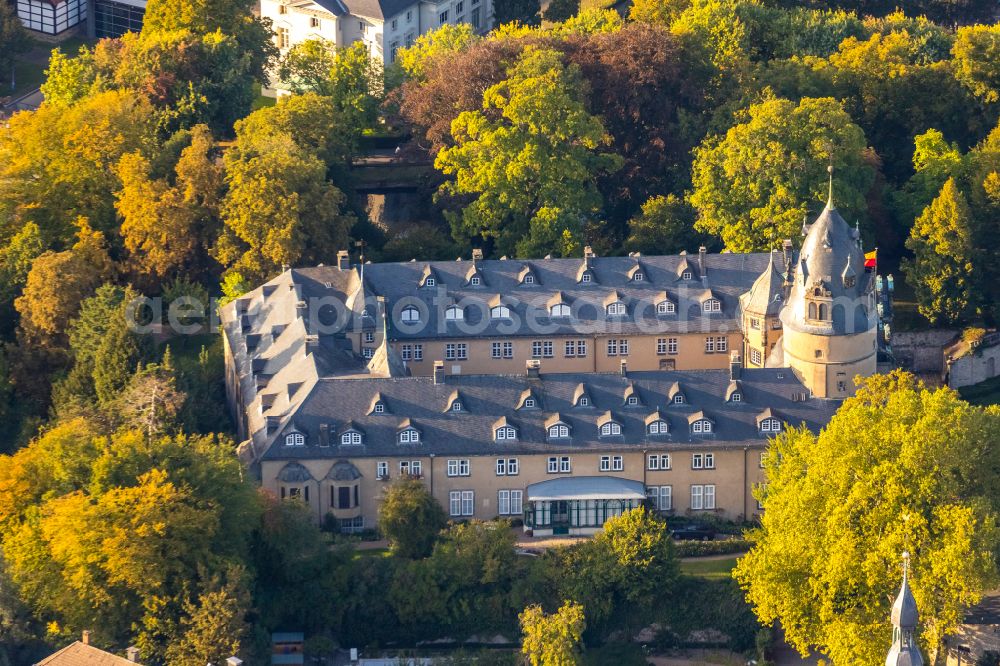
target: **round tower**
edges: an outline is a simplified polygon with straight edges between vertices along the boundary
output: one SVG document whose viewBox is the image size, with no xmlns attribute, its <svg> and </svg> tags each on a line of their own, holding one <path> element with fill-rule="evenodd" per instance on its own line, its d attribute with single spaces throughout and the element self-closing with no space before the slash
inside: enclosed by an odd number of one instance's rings
<svg viewBox="0 0 1000 666">
<path fill-rule="evenodd" d="M 782 343 L 784 364 L 792 369 L 814 396 L 822 398 L 843 398 L 854 394 L 854 376 L 868 376 L 876 373 L 877 351 L 877 314 L 874 297 L 874 274 L 866 271 L 859 233 L 845 222 L 833 204 L 831 179 L 831 195 L 825 208 L 813 224 L 803 229 L 805 235 L 790 292 L 780 316 L 783 330 Z"/>
<path fill-rule="evenodd" d="M 923 666 L 923 659 L 916 642 L 916 631 L 919 619 L 916 603 L 908 583 L 909 555 L 903 552 L 904 574 L 900 591 L 892 607 L 891 614 L 891 619 L 893 626 L 893 643 L 885 662 L 886 666 Z"/>
</svg>

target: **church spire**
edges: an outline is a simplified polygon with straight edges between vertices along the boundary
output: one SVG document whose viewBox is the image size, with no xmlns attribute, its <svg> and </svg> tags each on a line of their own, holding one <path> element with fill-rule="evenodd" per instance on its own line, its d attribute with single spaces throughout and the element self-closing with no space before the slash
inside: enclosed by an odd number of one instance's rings
<svg viewBox="0 0 1000 666">
<path fill-rule="evenodd" d="M 892 607 L 891 616 L 893 627 L 893 643 L 885 662 L 886 666 L 923 666 L 923 659 L 915 640 L 915 633 L 919 618 L 915 600 L 910 589 L 908 580 L 909 564 L 909 553 L 903 552 L 903 578 L 900 591 Z"/>
</svg>

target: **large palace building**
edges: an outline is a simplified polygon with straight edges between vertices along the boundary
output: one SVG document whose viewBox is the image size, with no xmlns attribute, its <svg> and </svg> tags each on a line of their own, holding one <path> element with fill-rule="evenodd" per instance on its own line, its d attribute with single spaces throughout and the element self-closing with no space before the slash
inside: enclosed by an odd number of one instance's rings
<svg viewBox="0 0 1000 666">
<path fill-rule="evenodd" d="M 374 525 L 383 488 L 399 476 L 421 477 L 453 518 L 519 517 L 536 533 L 587 533 L 599 528 L 607 517 L 644 502 L 665 514 L 713 513 L 729 519 L 749 518 L 759 510 L 751 490 L 763 481 L 762 458 L 769 437 L 790 426 L 821 429 L 854 387 L 854 378 L 875 373 L 878 335 L 874 272 L 867 271 L 858 233 L 828 204 L 795 252 L 790 241 L 773 253 L 598 257 L 588 250 L 579 259 L 485 260 L 476 252 L 471 260 L 354 265 L 343 251 L 334 265 L 288 270 L 223 308 L 228 394 L 243 442 L 241 452 L 269 492 L 306 502 L 319 520 L 331 513 L 346 532 Z"/>
</svg>

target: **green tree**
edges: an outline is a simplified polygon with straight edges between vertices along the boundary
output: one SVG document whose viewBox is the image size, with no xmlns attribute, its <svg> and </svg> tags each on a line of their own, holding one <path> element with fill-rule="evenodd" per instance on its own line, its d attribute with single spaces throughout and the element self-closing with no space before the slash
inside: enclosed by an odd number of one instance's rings
<svg viewBox="0 0 1000 666">
<path fill-rule="evenodd" d="M 285 56 L 278 71 L 280 77 L 293 93 L 298 94 L 311 91 L 330 99 L 342 118 L 355 134 L 376 125 L 384 90 L 382 65 L 374 61 L 363 42 L 356 42 L 351 46 L 338 49 L 332 42 L 320 39 L 312 39 L 294 45 Z"/>
<path fill-rule="evenodd" d="M 580 0 L 551 0 L 547 8 L 543 13 L 543 17 L 546 21 L 553 22 L 562 22 L 577 14 L 580 10 Z"/>
<path fill-rule="evenodd" d="M 8 338 L 16 322 L 14 303 L 26 283 L 33 261 L 44 252 L 45 248 L 39 228 L 36 224 L 29 222 L 9 240 L 6 246 L 0 248 L 0 337 Z"/>
<path fill-rule="evenodd" d="M 903 267 L 908 283 L 915 289 L 920 313 L 933 323 L 941 322 L 954 323 L 974 312 L 980 294 L 976 282 L 976 247 L 974 241 L 973 222 L 967 199 L 957 187 L 954 178 L 948 178 L 938 196 L 915 222 L 905 246 L 915 254 L 912 260 L 904 259 Z"/>
<path fill-rule="evenodd" d="M 66 107 L 99 90 L 101 85 L 98 81 L 98 71 L 94 61 L 93 51 L 82 45 L 75 57 L 65 55 L 60 48 L 53 49 L 45 74 L 45 79 L 40 88 L 46 104 L 51 106 Z"/>
<path fill-rule="evenodd" d="M 767 484 L 755 492 L 765 507 L 760 528 L 753 532 L 754 548 L 740 560 L 734 573 L 763 625 L 780 621 L 788 641 L 804 654 L 814 648 L 838 664 L 880 663 L 890 637 L 887 623 L 893 591 L 898 587 L 900 554 L 905 550 L 914 555 L 910 580 L 921 618 L 921 645 L 933 658 L 943 638 L 959 625 L 965 608 L 978 602 L 983 592 L 996 586 L 997 576 L 994 554 L 998 536 L 994 491 L 998 479 L 995 461 L 1000 421 L 998 410 L 972 407 L 950 389 L 928 390 L 911 375 L 898 371 L 868 378 L 817 436 L 805 428 L 790 429 L 771 442 L 766 459 Z"/>
<path fill-rule="evenodd" d="M 541 607 L 536 605 L 527 607 L 519 616 L 522 629 L 522 652 L 532 666 L 574 666 L 580 663 L 580 641 L 586 625 L 583 606 L 567 600 L 555 614 L 546 615 Z"/>
<path fill-rule="evenodd" d="M 959 28 L 956 35 L 952 53 L 956 78 L 978 98 L 987 103 L 994 103 L 1000 100 L 1000 44 L 1000 24 L 992 25 L 977 25 Z"/>
<path fill-rule="evenodd" d="M 426 65 L 429 61 L 443 54 L 458 52 L 477 42 L 479 38 L 473 30 L 471 24 L 461 23 L 459 24 L 444 24 L 439 28 L 419 36 L 412 46 L 400 49 L 397 54 L 397 62 L 410 78 L 420 80 L 424 77 Z M 499 6 L 496 8 L 499 23 Z"/>
<path fill-rule="evenodd" d="M 111 329 L 121 327 L 124 323 L 125 305 L 138 295 L 130 289 L 120 287 L 112 283 L 105 283 L 96 290 L 93 296 L 85 299 L 80 305 L 78 314 L 67 326 L 69 346 L 75 361 L 82 364 L 92 364 L 98 350 Z"/>
<path fill-rule="evenodd" d="M 14 90 L 16 83 L 14 76 L 14 67 L 18 56 L 28 51 L 31 47 L 31 41 L 26 30 L 17 16 L 14 5 L 3 3 L 0 7 L 0 75 L 5 76 L 10 72 L 10 90 Z"/>
<path fill-rule="evenodd" d="M 439 151 L 434 165 L 445 174 L 456 178 L 443 184 L 441 193 L 455 195 L 478 195 L 460 214 L 451 214 L 454 235 L 460 238 L 493 238 L 499 253 L 538 256 L 548 253 L 564 255 L 580 240 L 584 221 L 596 215 L 603 204 L 595 182 L 598 175 L 618 168 L 620 159 L 600 149 L 609 142 L 600 119 L 588 113 L 583 102 L 583 84 L 578 66 L 565 66 L 557 52 L 529 47 L 508 72 L 508 80 L 487 89 L 483 95 L 483 111 L 462 112 L 451 126 L 456 146 Z"/>
<path fill-rule="evenodd" d="M 106 405 L 117 399 L 128 384 L 142 358 L 142 353 L 137 335 L 129 330 L 128 326 L 123 322 L 110 328 L 93 355 L 93 375 L 95 394 L 100 404 Z"/>
<path fill-rule="evenodd" d="M 196 602 L 186 602 L 184 606 L 185 617 L 180 620 L 181 639 L 167 648 L 166 656 L 168 663 L 180 666 L 202 666 L 207 663 L 214 664 L 223 664 L 228 657 L 239 655 L 251 629 L 245 618 L 250 609 L 250 597 L 245 585 L 246 572 L 237 566 L 228 571 L 224 581 L 217 577 L 208 582 Z"/>
<path fill-rule="evenodd" d="M 540 0 L 497 0 L 494 6 L 495 19 L 497 26 L 515 22 L 528 26 L 536 26 L 540 24 Z"/>
<path fill-rule="evenodd" d="M 691 4 L 690 0 L 634 0 L 629 10 L 629 18 L 634 21 L 661 25 L 668 28 Z"/>
<path fill-rule="evenodd" d="M 394 554 L 402 558 L 421 558 L 430 554 L 440 531 L 445 527 L 447 520 L 443 509 L 419 479 L 402 478 L 387 488 L 382 502 L 379 506 L 378 526 L 380 531 L 389 541 Z"/>
<path fill-rule="evenodd" d="M 740 252 L 766 250 L 777 246 L 782 239 L 795 237 L 811 208 L 827 198 L 827 164 L 836 165 L 834 193 L 837 208 L 849 216 L 865 216 L 866 209 L 865 196 L 874 180 L 874 169 L 867 163 L 865 135 L 844 111 L 839 102 L 831 98 L 804 98 L 798 103 L 782 99 L 772 99 L 750 106 L 740 123 L 729 129 L 723 137 L 710 137 L 696 150 L 692 176 L 694 188 L 689 200 L 700 212 L 696 229 L 719 236 L 729 250 Z"/>
<path fill-rule="evenodd" d="M 630 250 L 652 255 L 675 254 L 685 250 L 690 251 L 705 243 L 705 237 L 695 231 L 696 214 L 692 207 L 681 198 L 672 195 L 653 197 L 642 205 L 641 214 L 635 217 L 629 224 L 630 235 L 626 241 L 626 247 Z"/>
</svg>

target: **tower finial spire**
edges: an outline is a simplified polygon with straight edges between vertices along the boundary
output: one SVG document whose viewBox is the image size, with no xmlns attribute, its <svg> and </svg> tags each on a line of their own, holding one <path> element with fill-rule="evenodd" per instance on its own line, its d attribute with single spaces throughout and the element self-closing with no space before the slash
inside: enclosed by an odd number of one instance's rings
<svg viewBox="0 0 1000 666">
<path fill-rule="evenodd" d="M 828 200 L 827 204 L 827 208 L 834 209 L 833 196 L 833 176 L 834 168 L 832 162 L 828 167 L 829 181 Z"/>
<path fill-rule="evenodd" d="M 903 566 L 903 578 L 899 593 L 892 607 L 891 618 L 893 629 L 893 643 L 885 662 L 885 666 L 923 666 L 924 662 L 916 640 L 916 630 L 919 618 L 916 603 L 910 589 L 908 578 L 910 565 L 910 556 L 908 552 L 902 552 Z"/>
</svg>

